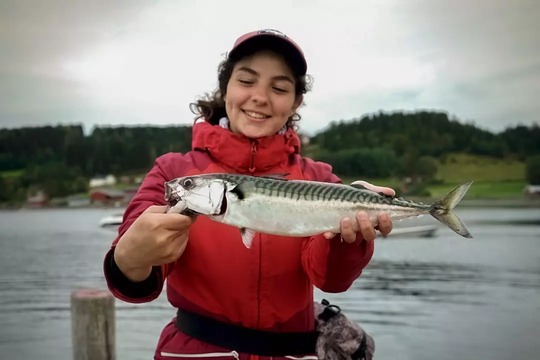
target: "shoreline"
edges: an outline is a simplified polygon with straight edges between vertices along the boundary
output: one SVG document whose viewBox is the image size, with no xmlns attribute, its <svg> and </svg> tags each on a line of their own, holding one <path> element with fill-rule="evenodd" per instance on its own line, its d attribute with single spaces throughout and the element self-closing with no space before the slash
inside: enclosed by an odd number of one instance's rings
<svg viewBox="0 0 540 360">
<path fill-rule="evenodd" d="M 540 208 L 540 197 L 528 198 L 521 197 L 519 198 L 502 198 L 494 199 L 490 198 L 464 199 L 460 201 L 457 207 L 496 207 L 519 208 Z M 0 205 L 0 211 L 38 210 L 54 210 L 69 209 L 73 210 L 82 209 L 89 209 L 118 210 L 118 212 L 123 212 L 127 204 L 123 205 L 98 205 L 76 206 L 54 206 L 50 205 L 46 206 L 4 206 Z M 419 197 L 412 197 L 405 200 L 417 202 L 421 202 L 425 204 L 429 204 L 439 199 Z"/>
</svg>

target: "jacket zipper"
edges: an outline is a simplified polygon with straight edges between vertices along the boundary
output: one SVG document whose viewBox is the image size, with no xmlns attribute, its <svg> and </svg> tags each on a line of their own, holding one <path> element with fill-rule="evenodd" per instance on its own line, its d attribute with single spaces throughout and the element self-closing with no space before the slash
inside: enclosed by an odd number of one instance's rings
<svg viewBox="0 0 540 360">
<path fill-rule="evenodd" d="M 159 354 L 164 357 L 181 358 L 199 358 L 222 357 L 229 356 L 233 357 L 238 360 L 239 356 L 238 352 L 234 351 L 228 352 L 215 352 L 211 353 L 191 354 L 183 354 L 177 353 L 163 352 L 163 351 Z"/>
<path fill-rule="evenodd" d="M 257 153 L 257 144 L 255 140 L 251 140 L 251 153 L 250 164 L 249 169 L 248 169 L 251 174 L 254 174 L 256 169 L 254 163 L 255 156 Z"/>
</svg>

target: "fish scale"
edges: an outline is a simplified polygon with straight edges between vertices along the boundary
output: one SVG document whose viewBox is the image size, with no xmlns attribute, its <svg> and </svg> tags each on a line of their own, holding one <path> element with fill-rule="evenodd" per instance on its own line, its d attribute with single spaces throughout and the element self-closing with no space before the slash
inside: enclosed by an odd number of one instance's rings
<svg viewBox="0 0 540 360">
<path fill-rule="evenodd" d="M 338 184 L 318 182 L 287 180 L 276 182 L 276 179 L 270 178 L 257 178 L 254 184 L 257 193 L 264 195 L 272 196 L 285 197 L 298 200 L 303 197 L 304 200 L 313 201 L 336 201 L 358 203 L 378 205 L 376 204 L 396 205 L 404 207 L 427 209 L 431 209 L 430 205 L 408 201 L 402 198 L 396 198 L 389 196 L 378 194 L 360 185 L 345 186 Z M 235 175 L 229 175 L 222 178 L 237 181 L 241 184 L 242 177 Z"/>
</svg>

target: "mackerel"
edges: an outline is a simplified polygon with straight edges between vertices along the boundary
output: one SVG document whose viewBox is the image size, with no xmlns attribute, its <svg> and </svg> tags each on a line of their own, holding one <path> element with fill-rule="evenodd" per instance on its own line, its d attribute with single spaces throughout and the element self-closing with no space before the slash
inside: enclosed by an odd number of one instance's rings
<svg viewBox="0 0 540 360">
<path fill-rule="evenodd" d="M 347 217 L 354 219 L 358 211 L 365 211 L 374 225 L 377 225 L 377 215 L 382 212 L 387 213 L 394 221 L 429 214 L 461 236 L 468 238 L 472 237 L 465 225 L 452 211 L 466 193 L 473 181 L 463 183 L 449 192 L 441 199 L 431 204 L 419 203 L 375 192 L 359 184 L 350 185 L 299 180 L 289 180 L 279 177 L 257 177 L 245 175 L 215 173 L 176 178 L 165 183 L 165 199 L 169 205 L 167 211 L 192 215 L 204 215 L 216 221 L 238 227 L 245 245 L 249 248 L 255 232 L 281 235 L 302 237 L 329 232 L 340 233 L 340 219 Z M 354 226 L 357 232 L 357 222 L 353 221 Z"/>
</svg>

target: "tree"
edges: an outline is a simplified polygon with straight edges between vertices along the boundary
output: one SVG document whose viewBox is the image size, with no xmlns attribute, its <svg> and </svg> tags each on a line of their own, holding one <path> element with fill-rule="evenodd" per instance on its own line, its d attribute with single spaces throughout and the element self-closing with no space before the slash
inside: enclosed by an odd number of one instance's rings
<svg viewBox="0 0 540 360">
<path fill-rule="evenodd" d="M 534 155 L 536 156 L 529 157 L 526 161 L 526 177 L 527 181 L 531 184 L 538 185 L 540 185 L 540 155 Z"/>
</svg>

